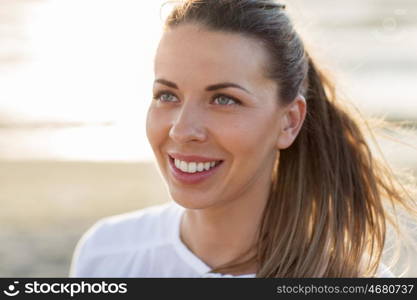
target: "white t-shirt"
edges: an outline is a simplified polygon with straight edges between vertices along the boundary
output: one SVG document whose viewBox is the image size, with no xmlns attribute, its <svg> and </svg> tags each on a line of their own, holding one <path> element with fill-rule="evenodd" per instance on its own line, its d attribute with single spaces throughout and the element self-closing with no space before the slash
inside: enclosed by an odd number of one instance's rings
<svg viewBox="0 0 417 300">
<path fill-rule="evenodd" d="M 229 274 L 209 273 L 211 269 L 206 264 L 187 248 L 180 238 L 180 221 L 184 208 L 173 202 L 146 208 L 141 210 L 105 218 L 99 221 L 88 230 L 79 241 L 75 250 L 71 266 L 70 277 L 242 277 L 255 277 L 255 273 L 235 276 Z M 379 277 L 393 277 L 386 267 L 382 266 L 379 272 Z"/>
</svg>

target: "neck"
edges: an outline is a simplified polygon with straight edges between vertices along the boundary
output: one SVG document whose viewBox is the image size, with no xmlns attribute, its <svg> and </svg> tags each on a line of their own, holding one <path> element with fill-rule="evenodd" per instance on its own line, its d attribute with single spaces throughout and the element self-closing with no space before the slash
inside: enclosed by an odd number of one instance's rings
<svg viewBox="0 0 417 300">
<path fill-rule="evenodd" d="M 181 237 L 184 243 L 188 248 L 211 268 L 216 268 L 241 256 L 245 253 L 252 247 L 251 252 L 243 258 L 246 259 L 256 253 L 256 245 L 259 227 L 268 196 L 269 188 L 265 188 L 253 190 L 248 194 L 240 196 L 238 200 L 226 203 L 213 207 L 201 209 L 187 209 L 183 216 L 180 229 Z M 251 266 L 244 272 L 238 272 L 241 274 L 256 272 L 256 266 Z"/>
</svg>

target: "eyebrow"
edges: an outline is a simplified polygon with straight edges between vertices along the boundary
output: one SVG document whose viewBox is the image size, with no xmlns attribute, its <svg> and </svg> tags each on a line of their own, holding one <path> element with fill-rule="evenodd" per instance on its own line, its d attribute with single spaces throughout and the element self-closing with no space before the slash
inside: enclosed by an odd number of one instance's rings
<svg viewBox="0 0 417 300">
<path fill-rule="evenodd" d="M 231 87 L 240 89 L 248 93 L 249 94 L 253 94 L 250 92 L 245 88 L 237 84 L 229 82 L 223 82 L 225 83 L 220 83 L 207 86 L 205 90 L 208 91 L 212 91 L 220 89 L 229 88 Z M 178 86 L 173 82 L 163 79 L 156 79 L 155 82 L 162 84 L 175 89 L 178 89 Z"/>
</svg>

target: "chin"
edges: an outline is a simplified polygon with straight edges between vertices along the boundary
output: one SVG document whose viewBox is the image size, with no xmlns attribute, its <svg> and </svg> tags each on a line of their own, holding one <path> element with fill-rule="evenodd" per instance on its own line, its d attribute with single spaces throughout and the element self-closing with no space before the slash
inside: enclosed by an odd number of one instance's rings
<svg viewBox="0 0 417 300">
<path fill-rule="evenodd" d="M 201 198 L 197 197 L 191 193 L 187 193 L 187 195 L 184 195 L 184 193 L 180 193 L 170 192 L 170 195 L 173 200 L 179 205 L 187 209 L 204 209 L 212 206 L 216 203 L 214 203 L 206 198 Z"/>
</svg>

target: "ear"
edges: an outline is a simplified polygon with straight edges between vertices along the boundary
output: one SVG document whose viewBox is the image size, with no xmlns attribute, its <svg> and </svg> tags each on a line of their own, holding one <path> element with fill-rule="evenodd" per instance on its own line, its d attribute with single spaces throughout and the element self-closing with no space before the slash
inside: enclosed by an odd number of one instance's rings
<svg viewBox="0 0 417 300">
<path fill-rule="evenodd" d="M 284 108 L 284 112 L 281 116 L 281 126 L 277 142 L 277 149 L 285 149 L 289 147 L 293 143 L 299 132 L 306 116 L 307 106 L 305 98 L 301 95 L 298 95 L 289 105 Z"/>
</svg>

